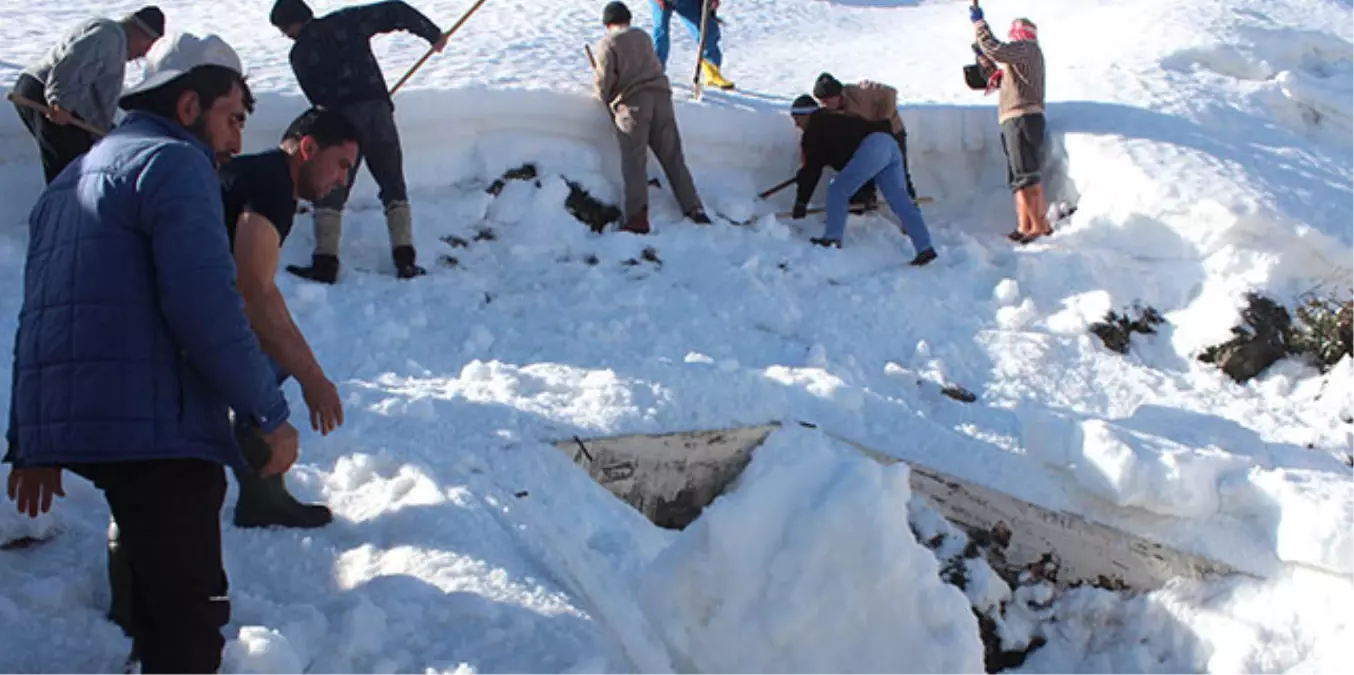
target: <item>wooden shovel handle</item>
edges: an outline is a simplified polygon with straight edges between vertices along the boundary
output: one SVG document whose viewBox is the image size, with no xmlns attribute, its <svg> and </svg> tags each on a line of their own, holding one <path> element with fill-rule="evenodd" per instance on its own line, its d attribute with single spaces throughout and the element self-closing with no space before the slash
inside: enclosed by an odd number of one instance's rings
<svg viewBox="0 0 1354 675">
<path fill-rule="evenodd" d="M 796 175 L 758 194 L 759 199 L 765 199 L 770 196 L 775 194 L 795 183 L 797 179 Z"/>
<path fill-rule="evenodd" d="M 405 74 L 390 90 L 389 95 L 393 96 L 434 53 L 434 47 L 431 45 L 427 51 Z M 452 36 L 487 0 L 477 0 L 477 2 L 446 32 L 441 37 L 438 42 L 445 40 Z"/>
<path fill-rule="evenodd" d="M 51 107 L 11 92 L 7 94 L 7 99 L 16 104 L 25 107 L 41 112 L 45 114 L 49 114 L 53 112 Z M 92 134 L 97 137 L 102 137 L 106 135 L 106 132 L 76 118 L 72 118 L 69 124 Z"/>
</svg>

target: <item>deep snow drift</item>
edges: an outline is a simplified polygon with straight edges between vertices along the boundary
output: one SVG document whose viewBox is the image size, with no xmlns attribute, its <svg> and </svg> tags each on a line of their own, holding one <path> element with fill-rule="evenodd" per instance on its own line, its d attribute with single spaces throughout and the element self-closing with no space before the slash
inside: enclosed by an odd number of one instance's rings
<svg viewBox="0 0 1354 675">
<path fill-rule="evenodd" d="M 590 99 L 581 45 L 600 35 L 592 0 L 491 0 L 396 98 L 422 259 L 433 274 L 412 284 L 390 279 L 386 236 L 369 174 L 360 174 L 345 227 L 343 283 L 331 288 L 278 277 L 297 321 L 346 399 L 348 424 L 327 439 L 303 430 L 303 457 L 289 479 L 297 495 L 331 503 L 338 520 L 317 533 L 224 531 L 234 607 L 227 671 L 658 671 L 695 666 L 717 669 L 909 669 L 972 670 L 982 657 L 963 607 L 905 526 L 903 472 L 832 454 L 813 434 L 786 435 L 687 533 L 662 532 L 600 488 L 544 441 L 580 435 L 668 431 L 801 418 L 909 460 L 1233 565 L 1260 577 L 1179 583 L 1143 596 L 1077 590 L 1046 609 L 1061 622 L 1008 630 L 1016 638 L 1038 628 L 1049 641 L 1022 670 L 1327 670 L 1349 640 L 1354 512 L 1349 476 L 1351 361 L 1326 374 L 1290 359 L 1243 387 L 1194 359 L 1235 323 L 1243 290 L 1260 289 L 1287 301 L 1313 286 L 1336 287 L 1350 279 L 1353 164 L 1349 149 L 1351 16 L 1348 4 L 1233 0 L 1212 5 L 1051 1 L 985 4 L 998 26 L 1019 12 L 1038 20 L 1050 70 L 1051 192 L 1079 206 L 1054 238 L 1014 250 L 1001 236 L 1012 222 L 991 98 L 963 89 L 958 68 L 971 57 L 965 3 L 744 0 L 726 7 L 726 72 L 743 90 L 678 105 L 683 140 L 703 200 L 725 218 L 709 229 L 682 222 L 667 190 L 653 189 L 655 236 L 593 235 L 562 208 L 571 180 L 605 201 L 620 197 L 616 150 L 603 111 Z M 808 248 L 822 221 L 778 221 L 789 193 L 758 204 L 753 195 L 794 172 L 797 140 L 784 108 L 826 68 L 845 81 L 869 77 L 900 87 L 914 177 L 942 258 L 922 271 L 904 268 L 911 249 L 885 217 L 851 218 L 843 251 Z M 68 497 L 35 522 L 0 507 L 0 540 L 61 532 L 49 544 L 0 553 L 0 671 L 118 671 L 129 645 L 102 616 L 108 598 L 100 546 L 108 517 L 97 492 L 68 477 Z M 219 32 L 240 50 L 261 103 L 248 125 L 246 150 L 267 148 L 303 106 L 286 63 L 286 42 L 266 25 L 267 0 L 232 3 L 163 3 L 172 29 Z M 0 336 L 12 336 L 20 294 L 26 213 L 40 186 L 33 145 L 10 113 L 0 117 Z M 0 74 L 6 81 L 40 53 L 53 26 L 136 7 L 126 2 L 0 9 Z M 1168 323 L 1119 356 L 1086 331 L 1090 323 L 1137 300 L 1158 308 Z M 424 50 L 416 38 L 379 37 L 377 51 L 392 83 Z M 670 69 L 679 85 L 690 77 L 692 44 L 676 30 Z M 306 260 L 312 240 L 304 216 L 284 250 L 284 263 Z M 446 26 L 470 3 L 435 0 L 415 3 Z M 484 192 L 503 172 L 530 161 L 541 177 Z M 979 395 L 968 406 L 939 394 L 951 382 Z M 969 604 L 991 604 L 999 585 L 969 587 Z M 720 579 L 719 585 L 671 586 L 671 577 Z M 848 632 L 859 616 L 883 623 Z"/>
</svg>

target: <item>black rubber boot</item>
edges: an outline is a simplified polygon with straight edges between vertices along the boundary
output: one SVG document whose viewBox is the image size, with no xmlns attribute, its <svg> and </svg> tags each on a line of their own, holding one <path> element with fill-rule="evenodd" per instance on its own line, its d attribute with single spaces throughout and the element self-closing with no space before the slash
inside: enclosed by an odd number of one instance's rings
<svg viewBox="0 0 1354 675">
<path fill-rule="evenodd" d="M 339 260 L 336 255 L 312 254 L 312 265 L 308 267 L 303 267 L 296 265 L 287 265 L 286 270 L 290 273 L 302 278 L 323 283 L 332 284 L 336 283 L 339 269 Z"/>
<path fill-rule="evenodd" d="M 262 478 L 256 472 L 266 465 L 271 456 L 270 448 L 254 428 L 236 424 L 235 428 L 236 438 L 245 457 L 253 470 L 247 473 L 235 470 L 239 491 L 234 513 L 234 523 L 237 527 L 246 528 L 275 526 L 297 528 L 316 528 L 325 526 L 332 521 L 332 512 L 328 507 L 318 504 L 303 504 L 288 492 L 283 475 Z"/>
<path fill-rule="evenodd" d="M 392 249 L 392 258 L 396 268 L 396 277 L 402 279 L 408 279 L 425 275 L 426 269 L 416 264 L 416 249 L 412 246 L 399 246 Z"/>
</svg>

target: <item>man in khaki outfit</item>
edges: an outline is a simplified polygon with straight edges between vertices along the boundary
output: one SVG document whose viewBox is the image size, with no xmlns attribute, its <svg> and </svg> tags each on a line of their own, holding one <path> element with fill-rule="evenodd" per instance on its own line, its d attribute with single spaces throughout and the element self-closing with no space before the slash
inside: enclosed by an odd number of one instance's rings
<svg viewBox="0 0 1354 675">
<path fill-rule="evenodd" d="M 906 138 L 907 134 L 897 108 L 897 90 L 890 86 L 866 80 L 856 84 L 844 85 L 829 73 L 822 73 L 817 79 L 813 88 L 813 95 L 824 108 L 863 118 L 869 121 L 889 121 L 891 132 L 901 151 L 906 190 L 910 198 L 915 201 L 917 197 L 908 166 Z M 874 182 L 868 182 L 852 201 L 857 202 L 875 202 Z"/>
<path fill-rule="evenodd" d="M 647 151 L 652 148 L 665 174 L 684 215 L 697 224 L 709 224 L 685 161 L 671 97 L 671 89 L 648 32 L 631 28 L 631 13 L 622 2 L 611 2 L 605 6 L 602 19 L 608 33 L 596 46 L 595 80 L 597 97 L 607 105 L 613 116 L 620 148 L 625 197 L 624 213 L 626 221 L 620 230 L 637 234 L 646 234 L 650 231 L 648 215 Z"/>
</svg>

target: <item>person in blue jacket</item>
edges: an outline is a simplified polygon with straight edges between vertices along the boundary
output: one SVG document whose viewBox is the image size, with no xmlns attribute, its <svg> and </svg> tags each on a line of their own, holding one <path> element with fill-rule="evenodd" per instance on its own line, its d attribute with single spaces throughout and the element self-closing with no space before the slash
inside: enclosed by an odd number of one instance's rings
<svg viewBox="0 0 1354 675">
<path fill-rule="evenodd" d="M 144 80 L 119 99 L 128 116 L 88 153 L 75 160 L 41 193 L 30 214 L 23 297 L 15 340 L 6 461 L 13 463 L 9 488 L 21 507 L 60 493 L 63 468 L 89 480 L 103 493 L 118 527 L 132 575 L 132 609 L 137 625 L 133 648 L 146 672 L 214 673 L 219 667 L 230 610 L 222 553 L 220 515 L 226 490 L 225 465 L 248 468 L 233 435 L 231 415 L 253 422 L 272 453 L 263 475 L 281 474 L 297 460 L 298 438 L 286 400 L 244 311 L 224 219 L 215 155 L 240 149 L 242 126 L 253 105 L 236 52 L 217 37 L 181 34 L 151 50 Z"/>
</svg>

